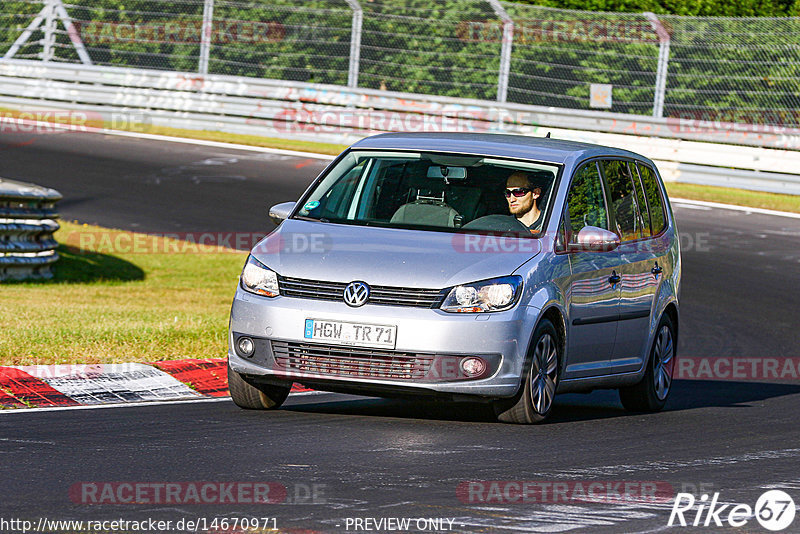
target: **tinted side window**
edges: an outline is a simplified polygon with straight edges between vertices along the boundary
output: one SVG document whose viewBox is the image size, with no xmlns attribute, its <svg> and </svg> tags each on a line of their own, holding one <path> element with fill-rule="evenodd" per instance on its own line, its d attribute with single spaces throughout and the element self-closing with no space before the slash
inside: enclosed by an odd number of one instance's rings
<svg viewBox="0 0 800 534">
<path fill-rule="evenodd" d="M 609 160 L 601 162 L 604 176 L 610 192 L 610 203 L 616 223 L 616 230 L 622 241 L 634 240 L 643 237 L 642 231 L 644 224 L 636 197 L 628 163 L 621 160 Z"/>
<path fill-rule="evenodd" d="M 647 166 L 642 164 L 637 164 L 641 176 L 642 182 L 649 207 L 652 226 L 652 230 L 654 235 L 662 231 L 666 225 L 666 219 L 663 202 L 657 178 L 653 170 Z"/>
<path fill-rule="evenodd" d="M 648 210 L 648 204 L 646 200 L 643 186 L 638 172 L 634 163 L 628 163 L 630 172 L 633 180 L 636 193 L 636 197 L 640 212 L 641 218 L 643 223 L 642 230 L 643 237 L 650 237 L 654 234 L 651 230 L 651 222 Z"/>
<path fill-rule="evenodd" d="M 591 162 L 578 170 L 574 176 L 567 199 L 568 205 L 568 236 L 571 243 L 577 242 L 577 234 L 584 226 L 594 226 L 608 230 L 608 219 L 600 176 L 596 164 Z"/>
</svg>

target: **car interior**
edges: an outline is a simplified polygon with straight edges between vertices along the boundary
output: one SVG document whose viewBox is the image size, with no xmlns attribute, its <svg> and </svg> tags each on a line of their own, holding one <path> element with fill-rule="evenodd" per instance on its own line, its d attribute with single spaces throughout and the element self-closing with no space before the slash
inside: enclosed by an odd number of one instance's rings
<svg viewBox="0 0 800 534">
<path fill-rule="evenodd" d="M 319 199 L 319 204 L 307 210 L 310 217 L 334 220 L 358 220 L 367 223 L 394 226 L 422 226 L 459 229 L 463 227 L 481 229 L 475 224 L 484 218 L 489 225 L 486 230 L 505 229 L 497 226 L 498 216 L 511 218 L 504 194 L 507 177 L 521 168 L 510 165 L 484 164 L 481 157 L 447 157 L 443 162 L 425 158 L 409 160 L 380 160 L 380 164 L 369 166 L 361 162 L 346 173 Z M 541 187 L 540 208 L 546 206 L 555 178 L 554 172 L 540 169 L 521 169 L 530 173 L 535 183 Z M 462 165 L 450 165 L 454 161 Z"/>
</svg>

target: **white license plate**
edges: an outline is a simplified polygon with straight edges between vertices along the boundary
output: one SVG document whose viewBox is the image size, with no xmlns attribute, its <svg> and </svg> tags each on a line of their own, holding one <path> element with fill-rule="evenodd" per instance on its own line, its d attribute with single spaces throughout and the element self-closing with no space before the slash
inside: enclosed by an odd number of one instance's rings
<svg viewBox="0 0 800 534">
<path fill-rule="evenodd" d="M 339 344 L 394 349 L 396 342 L 396 326 L 356 323 L 315 319 L 305 319 L 304 338 L 314 340 L 324 341 Z"/>
</svg>

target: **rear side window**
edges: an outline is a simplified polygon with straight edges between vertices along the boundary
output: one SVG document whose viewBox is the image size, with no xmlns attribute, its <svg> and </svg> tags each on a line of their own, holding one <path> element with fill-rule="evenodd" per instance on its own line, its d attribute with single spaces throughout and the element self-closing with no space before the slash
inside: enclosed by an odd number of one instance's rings
<svg viewBox="0 0 800 534">
<path fill-rule="evenodd" d="M 568 205 L 568 221 L 569 225 L 567 229 L 568 241 L 572 243 L 576 242 L 578 232 L 586 226 L 591 226 L 608 229 L 608 220 L 601 179 L 595 162 L 591 162 L 578 170 L 574 176 L 567 199 Z"/>
<path fill-rule="evenodd" d="M 616 230 L 622 242 L 644 237 L 645 222 L 635 191 L 630 168 L 627 161 L 619 160 L 606 160 L 601 162 L 603 173 L 610 191 L 610 207 L 613 212 L 616 225 Z M 649 233 L 649 223 L 647 227 Z"/>
<path fill-rule="evenodd" d="M 653 235 L 660 233 L 666 226 L 666 219 L 662 197 L 657 177 L 652 169 L 644 164 L 638 163 L 638 167 L 644 189 L 645 194 L 649 207 Z"/>
<path fill-rule="evenodd" d="M 634 163 L 628 163 L 636 193 L 636 197 L 643 225 L 642 230 L 643 237 L 648 238 L 652 236 L 651 223 L 648 211 L 648 204 L 645 198 L 644 190 L 638 173 Z"/>
</svg>

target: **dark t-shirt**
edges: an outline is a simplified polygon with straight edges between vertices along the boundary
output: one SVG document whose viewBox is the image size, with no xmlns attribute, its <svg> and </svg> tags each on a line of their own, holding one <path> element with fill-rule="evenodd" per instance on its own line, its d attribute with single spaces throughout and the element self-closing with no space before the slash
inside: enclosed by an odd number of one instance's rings
<svg viewBox="0 0 800 534">
<path fill-rule="evenodd" d="M 537 233 L 541 231 L 541 228 L 543 220 L 543 213 L 540 212 L 539 217 L 532 224 L 527 226 L 528 229 L 533 233 Z"/>
<path fill-rule="evenodd" d="M 481 230 L 497 232 L 517 234 L 528 233 L 535 234 L 539 232 L 542 224 L 543 216 L 541 216 L 531 226 L 527 226 L 514 216 L 496 214 L 482 217 L 470 222 L 462 227 L 467 230 Z"/>
</svg>

